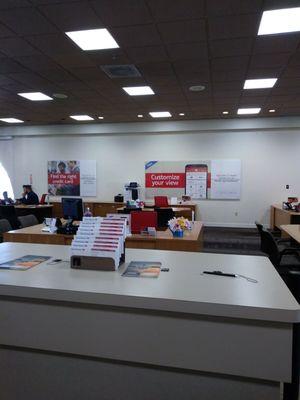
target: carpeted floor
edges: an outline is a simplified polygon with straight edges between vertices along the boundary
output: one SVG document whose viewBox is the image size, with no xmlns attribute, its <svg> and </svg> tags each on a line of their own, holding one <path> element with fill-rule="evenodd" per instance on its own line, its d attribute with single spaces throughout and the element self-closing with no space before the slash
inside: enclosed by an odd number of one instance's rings
<svg viewBox="0 0 300 400">
<path fill-rule="evenodd" d="M 204 252 L 217 253 L 239 254 L 252 255 L 264 255 L 260 250 L 260 238 L 258 234 L 257 229 L 241 228 L 233 228 L 211 227 L 204 227 Z"/>
</svg>

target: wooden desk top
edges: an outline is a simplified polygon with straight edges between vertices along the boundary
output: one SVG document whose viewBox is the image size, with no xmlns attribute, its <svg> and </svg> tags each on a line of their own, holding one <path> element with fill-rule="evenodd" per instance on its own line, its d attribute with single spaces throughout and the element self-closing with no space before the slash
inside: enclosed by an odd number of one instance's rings
<svg viewBox="0 0 300 400">
<path fill-rule="evenodd" d="M 287 213 L 291 215 L 300 215 L 300 213 L 295 211 L 288 210 L 284 210 L 282 207 L 282 205 L 278 204 L 274 204 L 276 205 L 272 205 L 273 208 L 277 210 L 279 210 L 283 212 Z"/>
<path fill-rule="evenodd" d="M 41 229 L 45 227 L 44 223 L 28 227 L 3 233 L 3 238 L 4 242 L 34 243 L 46 244 L 57 245 L 70 245 L 74 237 L 74 235 L 59 234 L 55 233 L 45 232 Z"/>
<path fill-rule="evenodd" d="M 288 225 L 282 225 L 280 226 L 281 230 L 282 230 L 299 243 L 300 243 L 300 225 L 298 224 L 290 224 Z"/>
<path fill-rule="evenodd" d="M 17 204 L 16 203 L 15 208 L 23 209 L 21 208 L 26 209 L 34 209 L 47 208 L 51 208 L 54 206 L 51 204 L 47 205 L 49 204 L 41 205 L 43 204 L 35 205 L 29 205 L 21 204 Z"/>
<path fill-rule="evenodd" d="M 141 234 L 132 234 L 127 237 L 126 240 L 131 241 L 137 240 L 138 241 L 143 241 L 143 240 L 147 241 L 152 240 L 161 241 L 165 240 L 178 241 L 182 242 L 183 241 L 198 241 L 203 228 L 203 223 L 199 221 L 195 221 L 193 225 L 193 229 L 191 230 L 185 230 L 184 232 L 184 236 L 180 238 L 181 237 L 174 237 L 170 229 L 167 229 L 163 231 L 158 231 L 156 232 L 156 236 L 145 235 Z"/>
</svg>

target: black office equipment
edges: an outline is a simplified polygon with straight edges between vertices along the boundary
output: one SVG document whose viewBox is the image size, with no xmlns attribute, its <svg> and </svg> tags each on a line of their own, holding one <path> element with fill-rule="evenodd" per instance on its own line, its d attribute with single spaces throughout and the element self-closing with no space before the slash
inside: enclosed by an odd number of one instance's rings
<svg viewBox="0 0 300 400">
<path fill-rule="evenodd" d="M 119 202 L 123 203 L 124 201 L 124 196 L 121 194 L 117 194 L 119 195 L 114 196 L 114 202 Z"/>
<path fill-rule="evenodd" d="M 63 215 L 64 219 L 71 220 L 81 221 L 83 218 L 83 202 L 81 198 L 62 198 L 62 205 Z"/>
<path fill-rule="evenodd" d="M 12 205 L 1 205 L 0 208 L 0 219 L 4 219 L 8 220 L 13 230 L 14 229 L 19 229 L 20 227 L 20 221 L 18 220 L 15 207 Z"/>
<path fill-rule="evenodd" d="M 172 208 L 159 208 L 155 207 L 155 210 L 157 213 L 158 228 L 164 228 L 168 227 L 168 221 L 173 218 L 174 218 L 175 214 Z"/>
</svg>

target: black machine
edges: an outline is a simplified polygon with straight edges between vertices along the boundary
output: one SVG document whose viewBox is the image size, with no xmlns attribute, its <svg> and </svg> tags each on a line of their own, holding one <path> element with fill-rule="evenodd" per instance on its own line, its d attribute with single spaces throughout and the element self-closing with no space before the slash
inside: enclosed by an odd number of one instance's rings
<svg viewBox="0 0 300 400">
<path fill-rule="evenodd" d="M 62 198 L 62 202 L 63 218 L 67 220 L 67 223 L 57 228 L 57 233 L 66 234 L 76 234 L 77 230 L 78 230 L 78 226 L 74 225 L 72 221 L 81 221 L 83 218 L 83 203 L 81 198 Z"/>
<path fill-rule="evenodd" d="M 13 230 L 14 229 L 19 229 L 21 224 L 17 217 L 16 210 L 14 206 L 12 205 L 0 205 L 0 219 L 4 219 L 8 220 Z"/>
<path fill-rule="evenodd" d="M 81 221 L 83 218 L 83 203 L 81 198 L 61 198 L 62 202 L 63 218 L 69 220 L 69 219 L 74 220 Z"/>
</svg>

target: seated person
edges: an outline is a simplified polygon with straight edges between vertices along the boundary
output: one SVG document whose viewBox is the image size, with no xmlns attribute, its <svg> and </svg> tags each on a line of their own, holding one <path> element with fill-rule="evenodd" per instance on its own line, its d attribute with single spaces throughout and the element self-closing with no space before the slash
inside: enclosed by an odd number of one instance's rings
<svg viewBox="0 0 300 400">
<path fill-rule="evenodd" d="M 9 192 L 5 191 L 3 193 L 3 200 L 0 201 L 0 204 L 5 205 L 9 205 L 14 204 L 14 201 L 10 198 L 8 197 L 8 193 Z"/>
<path fill-rule="evenodd" d="M 18 199 L 21 204 L 30 205 L 38 205 L 39 203 L 39 199 L 36 193 L 34 192 L 33 191 L 31 185 L 23 185 L 23 190 L 24 190 L 22 198 Z"/>
</svg>

